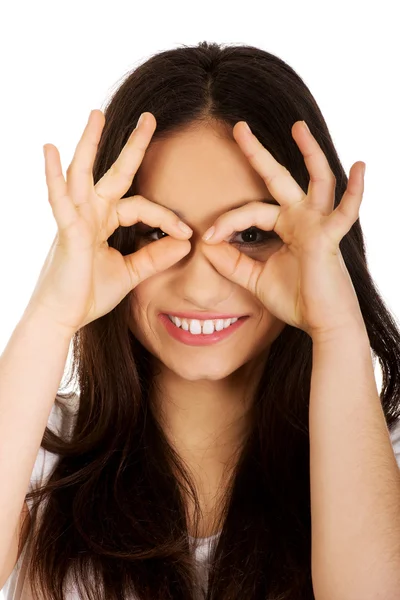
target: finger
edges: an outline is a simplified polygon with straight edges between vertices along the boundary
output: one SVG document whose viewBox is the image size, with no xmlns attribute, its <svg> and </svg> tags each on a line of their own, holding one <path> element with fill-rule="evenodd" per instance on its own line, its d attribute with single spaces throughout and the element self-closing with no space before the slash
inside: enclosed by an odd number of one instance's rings
<svg viewBox="0 0 400 600">
<path fill-rule="evenodd" d="M 216 247 L 214 247 L 204 244 L 202 249 L 204 254 L 215 267 L 221 275 L 233 282 L 245 288 L 258 297 L 258 284 L 262 271 L 264 263 L 253 259 L 238 250 L 228 243 L 223 241 Z"/>
<path fill-rule="evenodd" d="M 77 218 L 77 213 L 76 208 L 68 194 L 67 185 L 63 175 L 59 152 L 57 148 L 51 144 L 44 144 L 44 150 L 46 183 L 48 188 L 48 200 L 51 206 L 54 218 L 60 231 L 67 229 Z"/>
<path fill-rule="evenodd" d="M 186 238 L 193 234 L 193 230 L 179 219 L 175 213 L 165 207 L 155 203 L 140 195 L 120 199 L 116 207 L 119 223 L 122 226 L 130 226 L 140 222 L 150 225 L 152 227 L 159 227 L 163 231 L 174 236 L 178 235 L 182 238 Z"/>
<path fill-rule="evenodd" d="M 359 210 L 362 202 L 364 190 L 364 174 L 363 169 L 366 163 L 359 162 L 353 164 L 350 170 L 348 184 L 345 192 L 339 204 L 324 223 L 324 225 L 328 233 L 335 242 L 339 244 L 344 235 L 348 232 L 359 217 Z"/>
<path fill-rule="evenodd" d="M 134 176 L 139 168 L 156 127 L 156 121 L 152 113 L 146 112 L 140 124 L 131 133 L 126 143 L 117 159 L 110 168 L 97 183 L 95 187 L 96 193 L 109 200 L 119 200 L 127 191 L 130 187 Z"/>
<path fill-rule="evenodd" d="M 288 206 L 300 201 L 304 198 L 305 194 L 287 169 L 277 161 L 272 155 L 259 141 L 253 133 L 248 133 L 245 126 L 236 124 L 233 129 L 234 136 L 242 151 L 253 167 L 260 175 L 263 179 L 268 189 L 281 206 Z"/>
<path fill-rule="evenodd" d="M 207 243 L 217 243 L 225 239 L 234 232 L 242 231 L 252 226 L 255 226 L 263 230 L 273 230 L 277 222 L 280 213 L 281 207 L 274 205 L 270 205 L 256 201 L 247 203 L 245 206 L 231 210 L 218 217 L 214 223 L 215 231 L 211 238 L 208 238 Z"/>
<path fill-rule="evenodd" d="M 292 128 L 292 134 L 303 156 L 306 167 L 310 176 L 307 194 L 307 202 L 326 216 L 332 212 L 334 206 L 335 196 L 336 179 L 331 169 L 328 161 L 320 146 L 303 121 L 296 121 Z"/>
<path fill-rule="evenodd" d="M 168 268 L 189 253 L 192 244 L 187 240 L 175 240 L 172 238 L 162 238 L 156 242 L 148 245 L 133 253 L 124 257 L 126 265 L 130 274 L 131 282 L 131 290 L 135 287 L 142 281 L 155 274 Z M 131 291 L 127 289 L 126 293 Z"/>
<path fill-rule="evenodd" d="M 67 181 L 68 191 L 74 204 L 77 206 L 87 202 L 94 184 L 93 177 L 93 166 L 105 121 L 104 115 L 101 110 L 96 109 L 91 111 L 89 118 L 81 138 L 77 146 L 72 160 L 67 170 Z"/>
</svg>

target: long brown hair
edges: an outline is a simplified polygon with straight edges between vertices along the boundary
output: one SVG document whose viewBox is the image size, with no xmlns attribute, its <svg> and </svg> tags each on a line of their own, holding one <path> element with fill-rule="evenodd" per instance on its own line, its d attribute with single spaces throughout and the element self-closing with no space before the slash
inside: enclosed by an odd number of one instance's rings
<svg viewBox="0 0 400 600">
<path fill-rule="evenodd" d="M 79 402 L 69 437 L 61 436 L 46 428 L 41 447 L 60 456 L 46 486 L 26 496 L 37 501 L 32 511 L 32 558 L 29 570 L 35 592 L 60 600 L 67 576 L 76 582 L 81 598 L 116 600 L 133 596 L 141 600 L 192 600 L 196 592 L 196 571 L 188 533 L 185 501 L 191 496 L 199 513 L 195 486 L 184 464 L 168 443 L 149 400 L 153 379 L 151 355 L 134 336 L 127 325 L 131 312 L 132 294 L 128 294 L 111 312 L 79 330 L 72 340 L 73 366 L 67 385 L 76 377 L 79 387 Z M 310 600 L 314 598 L 311 575 L 311 524 L 308 415 L 312 361 L 312 340 L 304 331 L 287 325 L 272 345 L 254 397 L 251 432 L 240 453 L 224 496 L 220 536 L 211 555 L 207 600 Z M 240 120 L 246 120 L 262 144 L 288 169 L 306 193 L 309 179 L 304 160 L 290 133 L 296 120 L 305 120 L 322 148 L 336 178 L 335 207 L 340 201 L 348 181 L 325 121 L 309 89 L 292 68 L 276 56 L 253 46 L 230 46 L 204 42 L 192 47 L 185 46 L 155 54 L 126 77 L 104 109 L 106 119 L 93 171 L 95 184 L 114 163 L 143 111 L 151 111 L 157 119 L 154 141 L 195 123 L 215 119 L 231 128 Z M 339 245 L 357 294 L 374 357 L 379 359 L 383 377 L 381 400 L 389 430 L 400 416 L 399 386 L 400 331 L 369 274 L 361 225 L 358 219 Z M 125 256 L 134 250 L 135 226 L 118 228 L 107 242 Z M 67 416 L 74 414 L 65 408 L 70 395 L 60 393 L 55 400 Z M 137 193 L 134 180 L 124 198 Z M 38 505 L 44 513 L 37 518 Z"/>
</svg>

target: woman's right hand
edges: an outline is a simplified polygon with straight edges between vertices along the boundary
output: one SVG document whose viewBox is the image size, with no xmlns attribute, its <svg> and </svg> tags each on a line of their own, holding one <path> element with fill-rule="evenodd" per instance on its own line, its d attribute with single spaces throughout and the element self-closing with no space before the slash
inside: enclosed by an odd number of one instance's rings
<svg viewBox="0 0 400 600">
<path fill-rule="evenodd" d="M 67 182 L 63 176 L 59 152 L 53 144 L 44 145 L 46 179 L 49 200 L 58 230 L 40 274 L 26 311 L 44 313 L 71 336 L 82 327 L 109 312 L 136 286 L 145 279 L 169 267 L 189 253 L 191 244 L 188 239 L 192 234 L 191 230 L 186 234 L 178 227 L 179 219 L 172 211 L 138 195 L 121 199 L 131 185 L 134 176 L 139 168 L 156 127 L 156 121 L 152 113 L 146 112 L 139 126 L 133 131 L 115 163 L 94 186 L 93 175 L 93 166 L 106 117 L 101 110 L 95 109 L 91 113 L 70 165 L 67 170 Z M 170 235 L 149 244 L 126 256 L 108 245 L 107 240 L 119 226 L 131 226 L 139 221 L 160 229 Z"/>
</svg>

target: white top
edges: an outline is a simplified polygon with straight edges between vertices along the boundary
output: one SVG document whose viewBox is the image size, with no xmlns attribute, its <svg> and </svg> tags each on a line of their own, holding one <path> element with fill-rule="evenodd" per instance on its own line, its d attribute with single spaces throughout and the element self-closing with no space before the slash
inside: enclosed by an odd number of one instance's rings
<svg viewBox="0 0 400 600">
<path fill-rule="evenodd" d="M 27 566 L 26 555 L 27 543 L 24 548 L 13 570 L 0 593 L 0 600 L 3 596 L 3 600 L 33 600 L 29 585 L 25 575 Z M 208 561 L 212 543 L 217 540 L 218 534 L 205 538 L 197 538 L 197 544 L 195 544 L 196 539 L 190 536 L 188 536 L 195 549 L 195 554 L 198 566 L 199 579 L 206 588 L 207 582 Z M 40 448 L 33 470 L 29 487 L 29 492 L 34 485 L 48 479 L 52 473 L 57 461 L 57 455 Z M 60 408 L 54 404 L 49 417 L 48 426 L 51 430 L 59 434 L 64 434 L 66 425 L 62 419 L 62 413 Z M 397 462 L 400 469 L 400 421 L 391 435 L 391 440 Z M 66 600 L 80 600 L 75 587 L 66 594 Z M 32 505 L 32 500 L 26 500 L 30 510 Z M 67 426 L 72 427 L 72 420 Z M 75 403 L 79 399 L 75 396 Z"/>
<path fill-rule="evenodd" d="M 24 548 L 11 574 L 0 592 L 0 600 L 34 600 L 26 576 L 27 562 L 27 543 Z M 48 480 L 54 470 L 59 456 L 49 452 L 40 447 L 38 455 L 33 468 L 28 490 Z M 203 585 L 207 586 L 207 563 L 212 543 L 219 535 L 218 533 L 206 538 L 195 538 L 188 536 L 193 547 L 198 566 L 198 576 Z M 73 424 L 72 420 L 63 419 L 63 414 L 60 407 L 54 403 L 47 424 L 50 429 L 59 435 L 69 434 Z M 75 587 L 66 594 L 65 600 L 80 600 Z M 78 397 L 76 396 L 69 401 L 74 411 L 77 407 Z M 27 498 L 27 504 L 31 511 L 33 500 Z"/>
</svg>

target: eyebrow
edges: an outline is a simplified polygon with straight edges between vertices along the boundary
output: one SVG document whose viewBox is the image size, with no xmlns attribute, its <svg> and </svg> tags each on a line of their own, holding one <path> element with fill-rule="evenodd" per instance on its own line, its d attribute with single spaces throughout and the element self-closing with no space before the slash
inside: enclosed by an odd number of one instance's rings
<svg viewBox="0 0 400 600">
<path fill-rule="evenodd" d="M 278 202 L 274 199 L 270 198 L 263 198 L 265 199 L 254 200 L 250 200 L 246 202 L 240 203 L 236 205 L 234 205 L 227 209 L 228 211 L 231 210 L 235 209 L 240 208 L 251 202 L 261 202 L 267 204 L 275 205 L 280 206 Z M 175 214 L 182 220 L 186 219 L 185 215 L 181 212 L 171 208 L 168 210 L 170 210 Z"/>
</svg>

